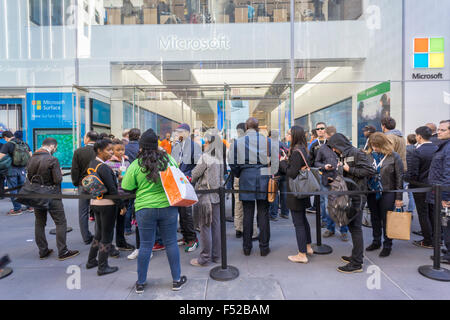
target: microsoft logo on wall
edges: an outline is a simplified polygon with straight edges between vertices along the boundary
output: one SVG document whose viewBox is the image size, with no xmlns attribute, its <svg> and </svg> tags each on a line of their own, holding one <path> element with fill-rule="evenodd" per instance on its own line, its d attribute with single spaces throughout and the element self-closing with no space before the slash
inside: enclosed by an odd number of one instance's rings
<svg viewBox="0 0 450 320">
<path fill-rule="evenodd" d="M 437 37 L 433 38 L 414 38 L 414 69 L 440 69 L 444 68 L 445 64 L 444 62 L 445 58 L 444 53 L 444 37 Z M 413 79 L 442 79 L 443 77 L 442 73 L 438 72 L 440 73 L 431 74 L 413 73 Z"/>
</svg>

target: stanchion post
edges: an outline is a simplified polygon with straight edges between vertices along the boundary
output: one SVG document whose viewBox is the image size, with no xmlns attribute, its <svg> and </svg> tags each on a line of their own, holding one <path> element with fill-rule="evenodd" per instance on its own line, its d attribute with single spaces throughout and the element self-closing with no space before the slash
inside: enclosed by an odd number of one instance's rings
<svg viewBox="0 0 450 320">
<path fill-rule="evenodd" d="M 218 281 L 228 281 L 233 280 L 239 276 L 239 271 L 236 267 L 227 265 L 227 257 L 226 234 L 226 230 L 225 207 L 225 189 L 222 185 L 219 189 L 220 207 L 221 245 L 221 266 L 216 267 L 211 270 L 210 273 L 211 278 Z"/>
<path fill-rule="evenodd" d="M 312 248 L 315 254 L 331 254 L 333 250 L 330 246 L 322 244 L 321 233 L 321 221 L 320 200 L 320 196 L 315 196 L 314 199 L 314 203 L 316 210 L 316 244 L 312 244 Z"/>
<path fill-rule="evenodd" d="M 441 232 L 441 213 L 442 191 L 442 187 L 438 185 L 433 187 L 433 191 L 435 195 L 434 212 L 434 237 L 433 241 L 434 245 L 434 249 L 433 266 L 429 265 L 420 266 L 418 270 L 420 274 L 426 277 L 434 280 L 443 281 L 450 281 L 450 271 L 444 268 L 440 268 L 440 254 Z"/>
</svg>

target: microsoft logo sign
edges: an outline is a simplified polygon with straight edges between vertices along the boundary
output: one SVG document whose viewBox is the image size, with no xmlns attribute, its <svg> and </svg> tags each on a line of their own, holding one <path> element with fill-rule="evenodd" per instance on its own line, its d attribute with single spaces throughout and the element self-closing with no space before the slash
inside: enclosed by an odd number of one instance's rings
<svg viewBox="0 0 450 320">
<path fill-rule="evenodd" d="M 440 38 L 414 38 L 414 68 L 444 68 L 444 37 Z"/>
</svg>

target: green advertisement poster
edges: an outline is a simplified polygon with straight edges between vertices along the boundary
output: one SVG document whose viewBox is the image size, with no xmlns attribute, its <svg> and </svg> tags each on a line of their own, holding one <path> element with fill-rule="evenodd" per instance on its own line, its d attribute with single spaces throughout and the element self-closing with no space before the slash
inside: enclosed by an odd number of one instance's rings
<svg viewBox="0 0 450 320">
<path fill-rule="evenodd" d="M 370 125 L 374 126 L 379 131 L 381 131 L 381 120 L 382 118 L 390 115 L 391 98 L 390 89 L 390 82 L 384 82 L 369 88 L 357 94 L 357 110 L 358 132 L 358 147 L 364 147 L 366 140 L 362 130 L 365 126 Z"/>
</svg>

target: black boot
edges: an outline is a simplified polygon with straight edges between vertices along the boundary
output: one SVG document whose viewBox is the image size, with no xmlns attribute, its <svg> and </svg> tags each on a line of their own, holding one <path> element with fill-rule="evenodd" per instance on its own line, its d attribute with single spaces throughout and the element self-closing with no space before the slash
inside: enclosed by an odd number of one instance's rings
<svg viewBox="0 0 450 320">
<path fill-rule="evenodd" d="M 90 269 L 98 266 L 97 255 L 98 255 L 99 247 L 99 241 L 94 239 L 93 241 L 89 252 L 88 261 L 85 268 Z"/>
<path fill-rule="evenodd" d="M 119 267 L 110 267 L 108 264 L 108 257 L 111 245 L 110 243 L 106 245 L 102 243 L 101 242 L 99 246 L 98 263 L 98 269 L 97 273 L 99 276 L 111 273 L 118 271 Z"/>
</svg>

